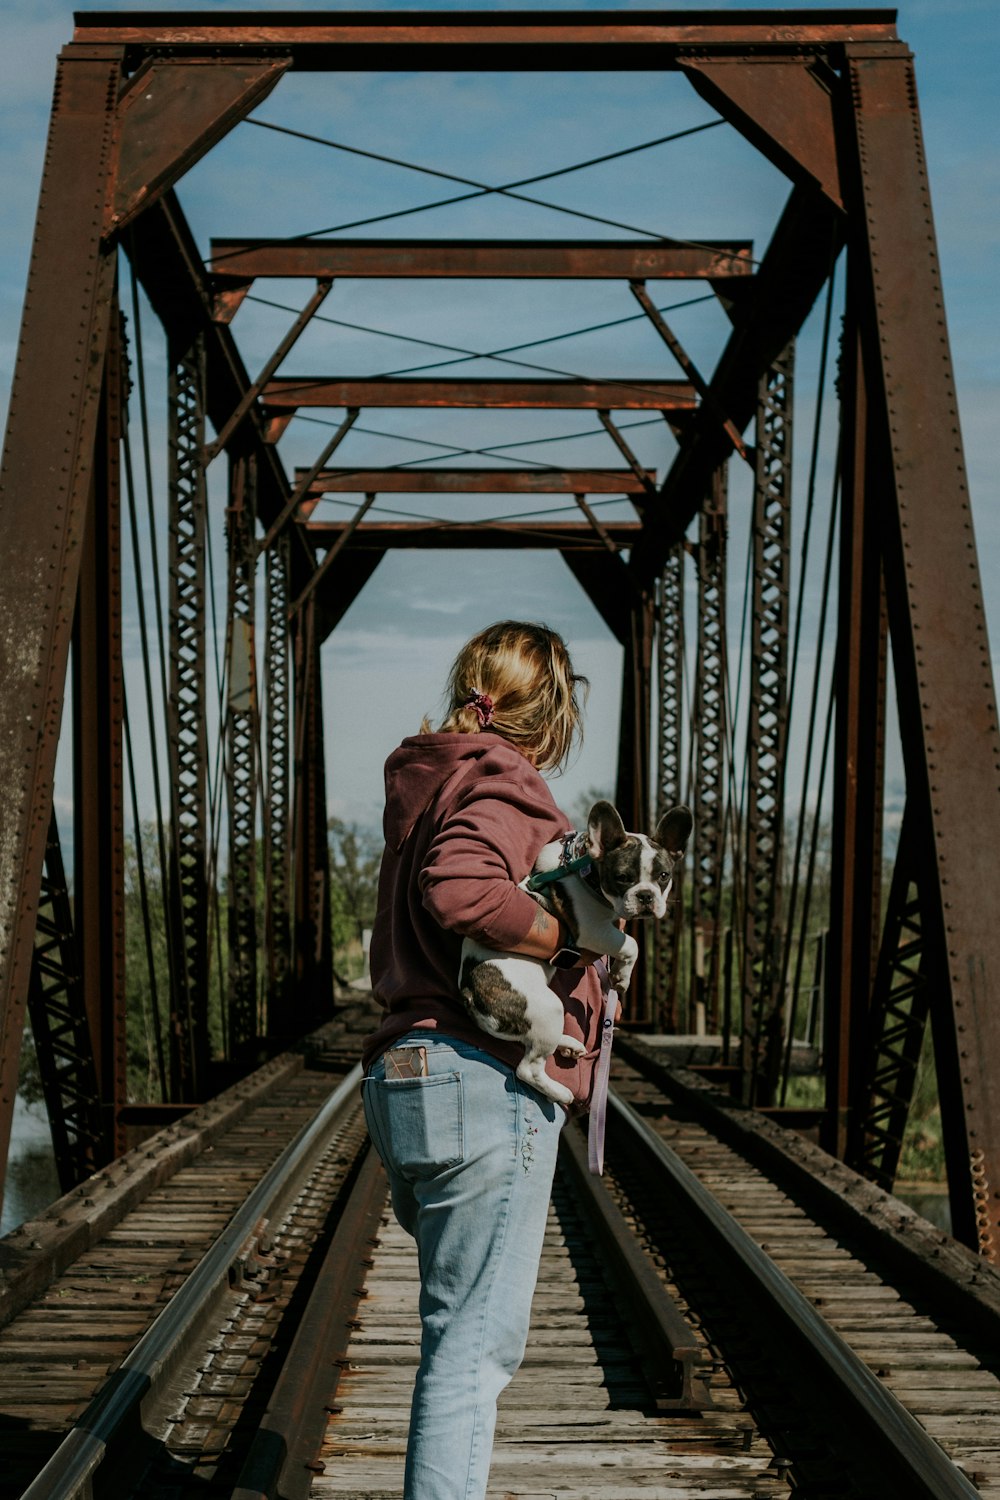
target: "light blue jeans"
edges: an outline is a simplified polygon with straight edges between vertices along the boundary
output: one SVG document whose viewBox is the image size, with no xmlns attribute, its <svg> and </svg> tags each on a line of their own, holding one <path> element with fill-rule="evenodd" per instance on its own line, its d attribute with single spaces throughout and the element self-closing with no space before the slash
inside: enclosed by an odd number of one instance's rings
<svg viewBox="0 0 1000 1500">
<path fill-rule="evenodd" d="M 395 1216 L 417 1242 L 420 1273 L 421 1356 L 412 1403 L 403 1500 L 482 1500 L 486 1492 L 496 1418 L 496 1401 L 523 1358 L 564 1110 L 520 1082 L 513 1071 L 477 1047 L 438 1032 L 414 1031 L 399 1040 L 395 1047 L 426 1046 L 429 1076 L 386 1081 L 382 1058 L 375 1063 L 362 1088 L 370 1134 L 387 1170 Z"/>
</svg>

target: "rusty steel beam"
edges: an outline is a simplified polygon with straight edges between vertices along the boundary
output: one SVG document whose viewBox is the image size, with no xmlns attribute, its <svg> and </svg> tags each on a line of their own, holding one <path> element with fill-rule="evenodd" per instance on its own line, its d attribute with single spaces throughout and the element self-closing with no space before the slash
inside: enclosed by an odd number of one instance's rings
<svg viewBox="0 0 1000 1500">
<path fill-rule="evenodd" d="M 732 448 L 714 412 L 725 411 L 738 431 L 743 431 L 755 413 L 758 381 L 798 332 L 829 275 L 844 234 L 843 216 L 815 189 L 795 187 L 753 281 L 754 295 L 733 307 L 734 327 L 710 382 L 713 404 L 705 403 L 692 418 L 679 452 L 660 488 L 661 503 L 651 516 L 649 543 L 630 563 L 641 582 L 652 581 L 660 572 L 672 547 L 682 539 L 712 482 L 712 476 Z"/>
<path fill-rule="evenodd" d="M 103 1119 L 104 1161 L 124 1152 L 127 1144 L 118 1113 L 127 1101 L 123 740 L 124 689 L 122 663 L 121 491 L 120 454 L 124 399 L 123 381 L 125 352 L 115 296 L 106 357 L 104 386 L 94 454 L 93 492 L 84 533 L 72 651 L 73 806 L 73 915 L 83 1000 L 87 1014 Z"/>
<path fill-rule="evenodd" d="M 684 579 L 684 546 L 677 546 L 669 556 L 660 583 L 657 640 L 658 728 L 656 750 L 656 815 L 659 819 L 673 806 L 684 801 L 682 769 L 683 756 L 685 661 Z M 683 890 L 684 862 L 677 867 L 674 878 L 673 904 L 665 919 L 654 926 L 653 949 L 654 1025 L 670 1034 L 678 1030 L 679 1020 L 677 1003 L 683 912 Z"/>
<path fill-rule="evenodd" d="M 864 301 L 865 257 L 852 252 L 848 272 L 847 308 L 841 360 L 843 432 L 841 443 L 838 615 L 835 684 L 836 715 L 832 769 L 831 890 L 824 998 L 824 1049 L 827 1109 L 820 1142 L 835 1155 L 857 1162 L 855 1115 L 863 1105 L 870 1042 L 868 1021 L 879 947 L 886 698 L 886 620 L 880 536 L 882 498 L 893 488 L 884 425 L 872 405 L 870 382 L 874 375 L 857 322 Z"/>
<path fill-rule="evenodd" d="M 206 357 L 206 414 L 218 432 L 240 403 L 251 382 L 230 330 L 213 319 L 211 293 L 193 235 L 174 194 L 170 192 L 136 221 L 124 240 L 134 270 L 160 322 L 178 339 L 204 337 Z M 259 519 L 268 527 L 281 517 L 290 497 L 290 487 L 277 451 L 263 440 L 263 422 L 257 409 L 251 406 L 241 430 L 241 451 L 254 451 L 258 457 L 257 504 Z M 290 574 L 292 587 L 301 588 L 314 569 L 316 560 L 305 534 L 298 528 L 291 528 Z"/>
<path fill-rule="evenodd" d="M 695 390 L 688 382 L 640 377 L 633 381 L 591 381 L 567 379 L 535 379 L 513 380 L 442 378 L 420 379 L 286 376 L 268 382 L 263 391 L 264 406 L 277 416 L 306 407 L 476 408 L 589 409 L 694 411 L 696 404 Z"/>
<path fill-rule="evenodd" d="M 714 1030 L 717 1021 L 720 966 L 722 893 L 725 852 L 726 773 L 729 720 L 727 679 L 728 669 L 726 618 L 728 518 L 728 475 L 725 466 L 715 473 L 700 514 L 697 550 L 698 590 L 697 622 L 698 630 L 693 708 L 697 740 L 695 756 L 694 797 L 692 1004 L 694 1016 L 689 1015 L 689 1031 Z"/>
<path fill-rule="evenodd" d="M 822 70 L 816 57 L 791 58 L 745 57 L 686 59 L 681 66 L 698 92 L 774 164 L 796 183 L 819 188 L 837 208 L 843 208 L 834 120 L 834 93 L 839 81 L 828 69 Z"/>
<path fill-rule="evenodd" d="M 161 197 L 237 123 L 272 90 L 289 65 L 288 59 L 256 60 L 233 59 L 223 67 L 206 65 L 201 60 L 169 59 L 155 56 L 139 66 L 117 104 L 117 158 L 114 190 L 107 207 L 106 232 L 120 231 Z"/>
<path fill-rule="evenodd" d="M 227 1000 L 228 1012 L 228 1052 L 230 1060 L 246 1061 L 253 1057 L 258 1033 L 257 1004 L 257 796 L 260 725 L 255 646 L 257 550 L 254 535 L 256 461 L 252 457 L 231 460 L 229 477 L 230 501 L 227 517 L 228 591 L 228 696 L 225 725 L 227 749 L 225 772 L 229 824 Z"/>
<path fill-rule="evenodd" d="M 1000 1256 L 1000 928 L 1000 872 L 993 852 L 1000 842 L 1000 733 L 982 596 L 911 57 L 902 45 L 873 57 L 849 48 L 849 80 L 854 107 L 852 153 L 858 182 L 853 251 L 864 278 L 861 332 L 873 406 L 883 435 L 888 484 L 871 498 L 879 500 L 886 591 L 908 802 L 927 830 L 928 880 L 921 883 L 922 923 L 929 959 L 941 978 L 932 1006 L 936 1066 L 955 1235 L 993 1259 Z"/>
<path fill-rule="evenodd" d="M 633 495 L 645 492 L 646 486 L 631 470 L 457 469 L 342 469 L 320 470 L 307 489 L 309 496 L 337 493 L 363 493 L 502 494 L 548 494 L 552 493 Z M 645 475 L 650 484 L 655 482 L 655 470 L 646 470 Z M 308 471 L 296 469 L 296 478 Z"/>
<path fill-rule="evenodd" d="M 751 537 L 750 686 L 747 716 L 742 988 L 743 1020 L 741 1055 L 743 1098 L 750 1104 L 772 1105 L 780 1072 L 784 1019 L 784 999 L 781 989 L 780 939 L 787 747 L 789 602 L 795 346 L 791 344 L 760 383 L 755 438 L 755 478 Z"/>
<path fill-rule="evenodd" d="M 208 774 L 206 666 L 206 558 L 207 496 L 203 454 L 205 431 L 205 338 L 197 332 L 191 342 L 168 340 L 168 446 L 169 690 L 166 714 L 171 804 L 170 855 L 172 970 L 179 982 L 170 1020 L 171 1096 L 176 1101 L 203 1097 L 210 1054 L 208 999 L 210 966 L 208 860 Z"/>
<path fill-rule="evenodd" d="M 101 247 L 101 222 L 109 185 L 114 99 L 120 80 L 120 59 L 114 54 L 59 62 L 0 479 L 0 533 L 4 538 L 4 562 L 0 582 L 0 720 L 0 784 L 5 790 L 0 802 L 0 1171 L 6 1162 L 34 940 L 82 548 L 92 490 L 96 440 L 115 277 L 115 256 Z"/>
<path fill-rule="evenodd" d="M 877 42 L 895 39 L 895 11 L 830 9 L 813 12 L 800 10 L 735 12 L 687 10 L 664 14 L 653 12 L 587 14 L 570 11 L 562 15 L 528 10 L 502 19 L 489 11 L 413 12 L 403 17 L 351 11 L 338 18 L 327 13 L 233 12 L 86 12 L 76 16 L 75 42 L 122 45 L 141 56 L 146 48 L 165 49 L 174 56 L 194 53 L 223 55 L 250 47 L 258 55 L 290 56 L 295 69 L 321 70 L 358 69 L 483 68 L 483 48 L 491 48 L 490 69 L 620 70 L 676 67 L 688 52 L 766 49 L 779 54 L 866 41 Z"/>
<path fill-rule="evenodd" d="M 279 1034 L 291 997 L 290 985 L 292 956 L 290 913 L 291 899 L 290 824 L 290 663 L 288 568 L 290 537 L 282 536 L 265 555 L 264 660 L 266 724 L 266 778 L 264 836 L 265 959 L 267 974 L 267 1035 Z"/>
<path fill-rule="evenodd" d="M 320 646 L 328 631 L 322 621 L 315 593 L 292 616 L 294 651 L 294 805 L 293 809 L 294 893 L 294 1009 L 285 1019 L 286 1029 L 296 1035 L 328 1020 L 333 1011 L 333 977 L 330 882 L 324 741 L 324 724 Z"/>
<path fill-rule="evenodd" d="M 317 605 L 316 626 L 321 644 L 340 622 L 372 576 L 385 555 L 384 551 L 357 551 L 353 549 L 347 553 L 342 552 L 320 582 L 314 596 Z"/>
<path fill-rule="evenodd" d="M 631 630 L 630 597 L 620 586 L 620 565 L 603 547 L 586 550 L 561 549 L 563 560 L 602 620 L 619 644 L 625 647 Z"/>
<path fill-rule="evenodd" d="M 655 607 L 655 598 L 647 594 L 629 598 L 628 634 L 625 641 L 620 704 L 618 761 L 616 775 L 615 802 L 628 829 L 648 830 L 651 808 L 651 722 L 652 666 Z M 653 1013 L 647 945 L 651 937 L 648 924 L 639 923 L 633 931 L 640 947 L 629 990 L 623 998 L 623 1019 L 628 1023 L 650 1025 Z"/>
<path fill-rule="evenodd" d="M 242 284 L 259 277 L 286 277 L 561 279 L 692 279 L 753 276 L 752 241 L 706 241 L 696 245 L 670 241 L 523 241 L 256 239 L 212 238 L 209 269 L 220 278 L 222 291 L 230 279 Z"/>
<path fill-rule="evenodd" d="M 480 522 L 458 523 L 434 521 L 425 522 L 365 522 L 352 529 L 349 521 L 341 522 L 308 522 L 307 529 L 315 545 L 327 548 L 334 546 L 350 530 L 354 531 L 350 541 L 351 551 L 400 549 L 537 548 L 547 550 L 604 550 L 603 544 L 590 525 L 579 522 Z M 610 522 L 601 524 L 617 546 L 633 546 L 642 541 L 643 528 L 640 522 Z"/>
</svg>

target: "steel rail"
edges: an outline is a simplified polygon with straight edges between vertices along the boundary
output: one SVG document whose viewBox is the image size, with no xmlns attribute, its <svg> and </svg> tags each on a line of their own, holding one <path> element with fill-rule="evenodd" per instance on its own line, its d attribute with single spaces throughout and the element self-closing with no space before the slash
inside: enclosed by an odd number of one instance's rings
<svg viewBox="0 0 1000 1500">
<path fill-rule="evenodd" d="M 702 1411 L 713 1408 L 707 1366 L 711 1361 L 674 1299 L 661 1281 L 602 1179 L 591 1173 L 582 1132 L 571 1121 L 562 1132 L 559 1145 L 560 1165 L 584 1214 L 588 1232 L 600 1250 L 602 1268 L 607 1271 L 620 1311 L 626 1316 L 629 1335 L 636 1344 L 640 1362 L 659 1411 Z"/>
<path fill-rule="evenodd" d="M 352 1322 L 362 1295 L 364 1277 L 385 1207 L 388 1185 L 380 1160 L 369 1144 L 305 1307 L 301 1311 L 296 1332 L 232 1494 L 234 1500 L 308 1500 L 315 1464 L 347 1354 Z"/>
<path fill-rule="evenodd" d="M 901 1488 L 891 1490 L 911 1500 L 975 1500 L 977 1489 L 914 1417 L 901 1405 L 705 1185 L 639 1115 L 612 1091 L 608 1096 L 612 1117 L 631 1135 L 630 1150 L 637 1145 L 679 1199 L 709 1248 L 750 1288 L 754 1310 L 764 1308 L 780 1327 L 782 1340 L 793 1339 L 803 1381 L 818 1376 L 821 1391 L 831 1391 L 839 1403 L 850 1411 L 856 1440 L 865 1433 L 869 1476 L 873 1462 L 882 1478 Z"/>
<path fill-rule="evenodd" d="M 275 1217 L 299 1188 L 333 1123 L 357 1094 L 362 1069 L 357 1064 L 252 1189 L 242 1205 L 178 1291 L 118 1367 L 23 1494 L 20 1500 L 91 1500 L 94 1473 L 111 1453 L 114 1442 L 125 1433 L 133 1437 L 140 1420 L 140 1407 L 160 1379 L 172 1368 L 185 1345 L 197 1332 L 215 1299 L 228 1283 L 230 1269 L 261 1218 Z"/>
</svg>

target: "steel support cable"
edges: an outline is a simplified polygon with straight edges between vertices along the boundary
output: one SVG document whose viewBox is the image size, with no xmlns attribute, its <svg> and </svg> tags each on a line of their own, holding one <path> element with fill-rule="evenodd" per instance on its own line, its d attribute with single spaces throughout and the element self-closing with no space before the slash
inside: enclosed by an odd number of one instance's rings
<svg viewBox="0 0 1000 1500">
<path fill-rule="evenodd" d="M 836 244 L 831 247 L 831 261 L 821 340 L 819 369 L 807 489 L 806 509 L 800 555 L 800 576 L 789 672 L 787 707 L 787 721 L 790 725 L 795 689 L 812 522 L 814 507 L 822 417 L 822 409 L 825 396 L 829 344 L 836 265 Z"/>
<path fill-rule="evenodd" d="M 792 935 L 797 910 L 799 879 L 809 775 L 811 770 L 821 674 L 840 495 L 842 443 L 839 435 L 830 511 L 815 662 L 800 799 L 800 808 L 792 866 L 785 940 L 783 947 L 779 994 L 784 994 L 790 965 Z M 790 1024 L 788 1033 L 789 1044 L 785 1060 L 790 1061 L 790 1040 L 794 1032 Z M 783 1098 L 787 1088 L 787 1071 L 783 1078 Z"/>
<path fill-rule="evenodd" d="M 497 361 L 526 368 L 544 370 L 548 367 L 505 358 L 510 354 L 555 343 L 622 326 L 646 319 L 645 313 L 611 320 L 487 352 L 479 352 L 415 336 L 392 332 L 316 313 L 311 320 L 396 341 L 408 342 L 457 355 L 456 359 L 397 369 L 372 378 L 385 378 L 443 368 L 480 359 Z M 673 312 L 688 307 L 716 301 L 715 293 L 671 303 L 655 311 L 662 313 Z M 245 301 L 290 313 L 300 311 L 294 307 L 249 293 Z"/>
<path fill-rule="evenodd" d="M 793 1043 L 798 1010 L 798 1000 L 806 949 L 821 816 L 834 714 L 836 678 L 834 674 L 831 678 L 813 821 L 803 897 L 794 979 L 790 999 L 789 1017 L 781 1084 L 781 1105 L 785 1104 L 790 1073 Z M 791 923 L 789 929 L 789 944 L 791 940 Z"/>
<path fill-rule="evenodd" d="M 127 418 L 122 424 L 122 451 L 130 535 L 140 632 L 140 639 L 156 822 L 158 855 L 167 951 L 168 989 L 175 1014 L 187 1013 L 190 1009 L 190 996 L 186 973 L 179 977 L 172 958 L 175 952 L 170 893 L 171 862 L 168 855 L 163 812 L 158 747 L 158 735 L 155 714 L 142 567 L 131 445 Z M 159 612 L 158 567 L 156 560 L 155 533 L 150 532 L 150 545 L 154 558 L 154 582 L 157 589 L 156 604 Z M 160 646 L 161 690 L 165 693 L 162 622 L 160 622 Z M 148 454 L 148 436 L 143 403 L 143 442 Z M 136 345 L 138 369 L 141 373 L 141 344 L 137 337 Z M 141 843 L 141 827 L 136 823 L 136 840 Z M 178 977 L 183 978 L 183 994 L 178 983 Z M 150 497 L 149 514 L 151 510 L 151 486 L 146 493 Z M 141 375 L 137 384 L 142 392 Z M 152 479 L 147 470 L 147 482 Z"/>
<path fill-rule="evenodd" d="M 724 815 L 723 836 L 731 825 L 732 863 L 730 930 L 733 934 L 734 951 L 742 972 L 743 949 L 742 942 L 742 892 L 743 856 L 742 843 L 748 776 L 747 757 L 743 757 L 739 789 L 735 781 L 735 727 L 740 709 L 743 686 L 752 573 L 752 548 L 748 543 L 741 614 L 741 625 L 735 703 L 731 694 L 731 675 L 728 670 L 728 653 L 725 687 L 727 697 L 729 770 L 727 781 L 727 804 Z M 728 1057 L 728 1036 L 722 1041 Z"/>
<path fill-rule="evenodd" d="M 168 1098 L 167 1079 L 155 962 L 152 945 L 151 918 L 144 862 L 128 701 L 127 686 L 123 680 L 122 689 L 123 723 L 135 841 L 140 900 L 143 922 L 144 943 L 150 987 L 150 996 L 156 1057 L 161 1101 L 165 1102 Z"/>
<path fill-rule="evenodd" d="M 792 1345 L 797 1360 L 807 1357 L 805 1381 L 811 1388 L 818 1373 L 831 1387 L 882 1459 L 872 1479 L 870 1462 L 866 1466 L 872 1493 L 906 1496 L 908 1500 L 975 1500 L 979 1492 L 964 1473 L 920 1423 L 899 1401 L 716 1196 L 635 1110 L 611 1091 L 608 1101 L 612 1118 L 629 1133 L 629 1158 L 634 1161 L 637 1148 L 655 1162 L 666 1195 L 678 1201 L 693 1220 L 699 1237 L 713 1254 L 723 1256 L 728 1273 L 738 1279 L 739 1293 L 763 1309 L 786 1348 Z"/>
<path fill-rule="evenodd" d="M 510 513 L 500 513 L 466 522 L 456 522 L 450 517 L 443 517 L 377 504 L 369 513 L 444 525 L 462 525 L 480 527 L 513 521 L 537 519 L 549 516 L 576 515 L 579 509 L 575 504 L 560 506 L 552 506 Z M 611 496 L 605 499 L 588 502 L 591 509 L 621 504 L 626 497 Z M 352 508 L 352 502 L 335 494 L 328 494 L 323 497 L 325 502 L 347 508 Z"/>
<path fill-rule="evenodd" d="M 431 462 L 441 454 L 452 458 L 475 457 L 489 457 L 513 449 L 572 441 L 578 439 L 605 435 L 604 430 L 595 429 L 479 448 L 465 448 L 454 445 L 381 430 L 364 428 L 356 425 L 353 431 L 433 448 L 438 452 L 425 458 L 402 461 L 391 467 L 396 471 L 402 471 L 424 461 Z M 649 426 L 662 426 L 658 417 L 618 424 L 620 431 Z M 325 419 L 299 415 L 298 420 L 334 428 L 340 424 Z M 531 459 L 518 459 L 511 462 L 527 462 L 544 471 L 551 471 L 556 466 Z"/>
<path fill-rule="evenodd" d="M 296 1191 L 341 1115 L 355 1105 L 362 1068 L 356 1065 L 256 1184 L 220 1235 L 64 1438 L 20 1500 L 71 1500 L 92 1492 L 92 1477 L 114 1443 L 135 1441 L 133 1424 L 140 1424 L 140 1405 L 154 1384 L 169 1370 L 179 1349 L 196 1336 L 200 1321 L 207 1316 L 218 1294 L 228 1285 L 229 1273 L 241 1249 L 262 1218 L 275 1220 L 289 1207 L 289 1193 Z"/>
<path fill-rule="evenodd" d="M 685 129 L 668 136 L 569 166 L 497 186 L 488 185 L 459 175 L 428 167 L 349 145 L 252 117 L 246 117 L 244 123 L 336 150 L 470 187 L 474 191 L 430 203 L 286 237 L 290 239 L 308 239 L 395 219 L 487 196 L 503 196 L 568 215 L 656 239 L 714 251 L 718 248 L 698 241 L 681 239 L 548 202 L 517 192 L 517 188 L 568 175 L 596 165 L 724 125 L 726 121 L 718 119 Z"/>
</svg>

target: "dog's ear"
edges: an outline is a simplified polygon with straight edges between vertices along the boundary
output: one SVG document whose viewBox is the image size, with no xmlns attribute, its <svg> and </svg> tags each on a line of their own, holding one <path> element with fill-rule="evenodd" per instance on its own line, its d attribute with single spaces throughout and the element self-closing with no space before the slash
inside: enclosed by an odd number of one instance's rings
<svg viewBox="0 0 1000 1500">
<path fill-rule="evenodd" d="M 616 808 L 609 801 L 601 800 L 592 806 L 588 819 L 588 851 L 593 859 L 598 860 L 603 858 L 614 849 L 625 843 L 627 836 L 623 822 Z"/>
<path fill-rule="evenodd" d="M 660 820 L 657 826 L 654 841 L 669 852 L 675 854 L 680 854 L 684 849 L 690 836 L 693 824 L 692 814 L 686 806 L 679 805 L 670 809 Z"/>
</svg>

